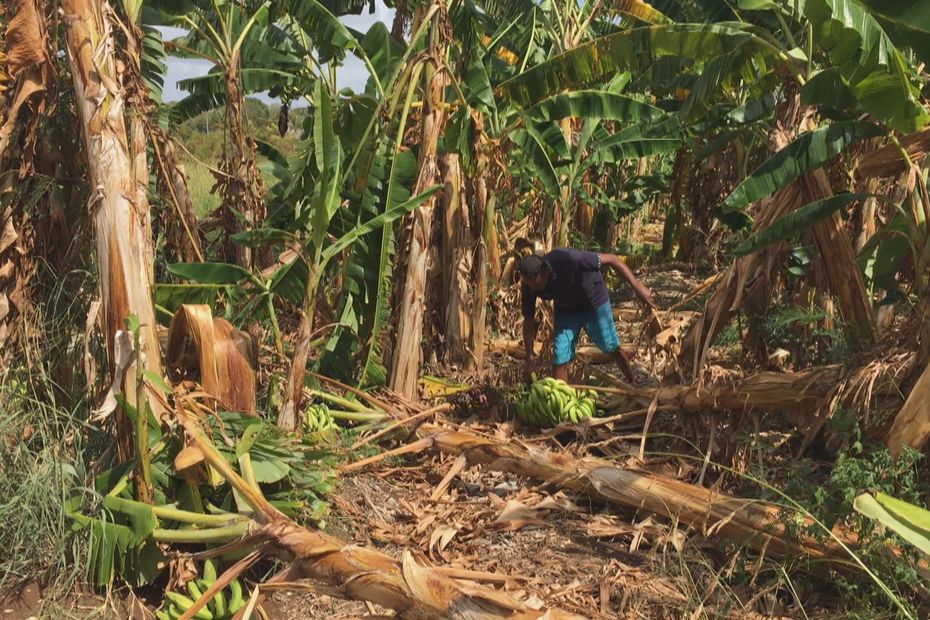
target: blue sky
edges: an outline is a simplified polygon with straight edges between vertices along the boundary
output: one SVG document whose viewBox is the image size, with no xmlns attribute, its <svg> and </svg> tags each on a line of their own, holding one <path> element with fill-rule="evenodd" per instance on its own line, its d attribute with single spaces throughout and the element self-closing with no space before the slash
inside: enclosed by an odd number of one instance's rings
<svg viewBox="0 0 930 620">
<path fill-rule="evenodd" d="M 170 57 L 167 63 L 167 71 L 163 95 L 164 101 L 177 101 L 187 94 L 177 88 L 177 82 L 183 79 L 205 75 L 213 65 L 207 61 L 199 59 L 186 59 Z M 339 88 L 349 87 L 357 91 L 364 89 L 368 74 L 364 64 L 353 55 L 348 55 L 345 64 L 337 70 L 337 84 Z M 349 27 L 364 33 L 375 21 L 382 21 L 390 27 L 394 14 L 394 10 L 385 6 L 381 0 L 377 0 L 375 13 L 343 17 L 342 21 Z M 175 28 L 161 28 L 166 38 L 180 36 L 185 31 Z M 269 98 L 262 96 L 263 101 L 270 102 Z"/>
</svg>

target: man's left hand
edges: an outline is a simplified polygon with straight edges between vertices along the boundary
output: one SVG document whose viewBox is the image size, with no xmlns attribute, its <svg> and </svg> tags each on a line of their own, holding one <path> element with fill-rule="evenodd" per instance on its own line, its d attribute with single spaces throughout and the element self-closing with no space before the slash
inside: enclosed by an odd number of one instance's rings
<svg viewBox="0 0 930 620">
<path fill-rule="evenodd" d="M 643 287 L 639 295 L 640 299 L 644 304 L 650 308 L 655 309 L 657 308 L 653 295 L 651 290 L 645 287 Z"/>
</svg>

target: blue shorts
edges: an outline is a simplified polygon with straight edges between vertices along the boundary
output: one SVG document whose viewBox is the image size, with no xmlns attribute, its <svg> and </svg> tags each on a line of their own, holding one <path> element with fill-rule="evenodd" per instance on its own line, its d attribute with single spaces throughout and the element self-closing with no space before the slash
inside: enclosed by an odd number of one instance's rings
<svg viewBox="0 0 930 620">
<path fill-rule="evenodd" d="M 554 335 L 554 349 L 552 362 L 554 366 L 561 366 L 574 360 L 581 329 L 583 328 L 594 343 L 605 353 L 612 353 L 620 347 L 620 342 L 610 303 L 606 302 L 590 311 L 580 314 L 572 314 L 556 313 Z"/>
</svg>

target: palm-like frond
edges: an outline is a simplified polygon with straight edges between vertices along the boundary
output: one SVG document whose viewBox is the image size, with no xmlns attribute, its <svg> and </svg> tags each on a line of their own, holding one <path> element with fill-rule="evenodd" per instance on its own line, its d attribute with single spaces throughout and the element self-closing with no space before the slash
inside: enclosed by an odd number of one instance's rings
<svg viewBox="0 0 930 620">
<path fill-rule="evenodd" d="M 675 24 L 637 28 L 598 39 L 562 54 L 523 73 L 501 84 L 498 91 L 522 106 L 526 106 L 554 93 L 601 80 L 627 68 L 635 73 L 650 67 L 658 58 L 670 56 L 694 59 L 707 59 L 739 49 L 754 38 L 750 32 L 735 25 Z"/>
</svg>

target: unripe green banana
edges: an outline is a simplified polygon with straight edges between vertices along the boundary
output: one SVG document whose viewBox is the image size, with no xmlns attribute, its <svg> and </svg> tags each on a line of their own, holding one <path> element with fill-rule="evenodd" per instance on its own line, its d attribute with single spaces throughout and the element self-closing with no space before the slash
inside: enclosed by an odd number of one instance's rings
<svg viewBox="0 0 930 620">
<path fill-rule="evenodd" d="M 245 603 L 241 583 L 237 580 L 230 582 L 230 599 L 228 609 L 228 614 L 233 615 L 243 607 Z"/>
<path fill-rule="evenodd" d="M 203 574 L 202 578 L 207 587 L 212 586 L 215 581 L 217 576 L 216 565 L 213 559 L 207 559 L 204 563 Z"/>
<path fill-rule="evenodd" d="M 195 601 L 177 592 L 166 592 L 165 594 L 168 599 L 183 611 L 190 609 L 194 604 Z M 199 620 L 212 620 L 214 615 L 206 608 L 202 608 L 193 616 Z M 188 587 L 189 591 L 191 587 L 191 582 L 188 582 Z"/>
</svg>

